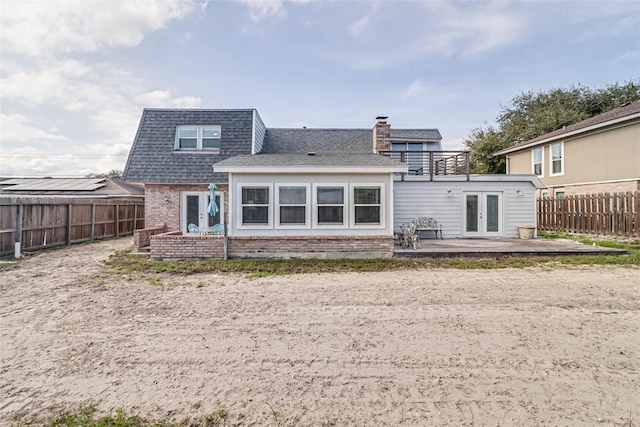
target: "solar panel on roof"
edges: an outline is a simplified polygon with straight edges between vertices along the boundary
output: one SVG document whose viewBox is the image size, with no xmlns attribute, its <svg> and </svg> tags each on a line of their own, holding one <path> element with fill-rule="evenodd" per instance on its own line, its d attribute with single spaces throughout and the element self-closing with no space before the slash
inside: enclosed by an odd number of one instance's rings
<svg viewBox="0 0 640 427">
<path fill-rule="evenodd" d="M 60 178 L 45 178 L 41 179 L 17 179 L 8 181 L 20 181 L 6 188 L 5 191 L 92 191 L 105 186 L 106 182 L 106 178 L 74 178 L 70 179 Z M 8 183 L 3 180 L 2 185 L 13 184 L 13 182 Z"/>
</svg>

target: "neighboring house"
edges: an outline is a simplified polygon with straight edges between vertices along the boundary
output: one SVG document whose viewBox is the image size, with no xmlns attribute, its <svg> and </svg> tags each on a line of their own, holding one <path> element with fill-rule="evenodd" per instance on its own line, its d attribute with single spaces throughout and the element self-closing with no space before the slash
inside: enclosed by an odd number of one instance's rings
<svg viewBox="0 0 640 427">
<path fill-rule="evenodd" d="M 162 258 L 218 256 L 222 247 L 217 236 L 187 236 L 189 223 L 200 231 L 207 230 L 228 218 L 228 252 L 230 256 L 329 256 L 352 257 L 392 256 L 395 234 L 403 223 L 419 216 L 434 217 L 442 223 L 445 237 L 517 237 L 519 224 L 535 224 L 535 189 L 542 186 L 536 176 L 477 176 L 468 174 L 468 152 L 442 152 L 440 132 L 436 129 L 393 129 L 382 116 L 372 129 L 286 129 L 265 127 L 256 110 L 145 110 L 123 174 L 125 180 L 145 183 L 147 222 L 151 234 L 166 230 L 165 235 L 142 239 L 138 245 L 151 244 L 152 258 Z M 221 210 L 213 217 L 207 214 L 209 200 L 208 185 L 217 184 L 216 201 Z M 183 242 L 199 242 L 199 250 L 195 243 L 185 250 Z"/>
<path fill-rule="evenodd" d="M 541 193 L 542 197 L 554 197 L 581 194 L 640 190 L 640 100 L 639 100 L 552 132 L 495 153 L 495 155 L 506 155 L 507 174 L 533 173 L 538 176 L 546 187 Z"/>
<path fill-rule="evenodd" d="M 144 198 L 144 186 L 136 185 L 107 178 L 10 178 L 4 179 L 0 178 L 0 202 L 12 201 L 16 203 L 37 199 L 44 200 L 58 199 L 63 203 L 67 199 L 82 200 L 89 199 L 128 202 L 141 202 Z"/>
</svg>

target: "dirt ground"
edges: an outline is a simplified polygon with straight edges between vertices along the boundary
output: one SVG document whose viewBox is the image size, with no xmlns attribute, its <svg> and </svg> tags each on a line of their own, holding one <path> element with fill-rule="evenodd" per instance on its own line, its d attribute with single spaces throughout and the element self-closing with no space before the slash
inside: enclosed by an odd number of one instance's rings
<svg viewBox="0 0 640 427">
<path fill-rule="evenodd" d="M 21 261 L 16 269 L 0 269 L 0 425 L 10 425 L 56 408 L 97 401 L 102 411 L 117 406 L 141 415 L 178 420 L 226 409 L 228 425 L 304 426 L 491 425 L 610 426 L 640 423 L 640 269 L 602 267 L 475 271 L 427 270 L 385 273 L 314 274 L 254 279 L 214 274 L 179 276 L 157 274 L 124 276 L 107 274 L 101 264 L 114 250 L 132 246 L 129 238 L 50 251 Z"/>
</svg>

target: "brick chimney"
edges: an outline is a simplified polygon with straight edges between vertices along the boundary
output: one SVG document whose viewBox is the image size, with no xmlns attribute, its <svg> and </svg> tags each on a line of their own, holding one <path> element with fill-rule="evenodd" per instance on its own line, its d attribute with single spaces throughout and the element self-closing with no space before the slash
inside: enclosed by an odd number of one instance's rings
<svg viewBox="0 0 640 427">
<path fill-rule="evenodd" d="M 377 122 L 373 128 L 373 150 L 376 154 L 380 151 L 387 151 L 391 149 L 390 144 L 390 123 L 389 125 L 386 120 L 389 117 L 383 116 L 376 117 Z"/>
</svg>

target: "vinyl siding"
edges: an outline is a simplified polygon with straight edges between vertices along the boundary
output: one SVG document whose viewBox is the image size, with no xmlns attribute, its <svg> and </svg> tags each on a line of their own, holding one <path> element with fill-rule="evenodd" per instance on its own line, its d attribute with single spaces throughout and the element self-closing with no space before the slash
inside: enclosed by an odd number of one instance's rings
<svg viewBox="0 0 640 427">
<path fill-rule="evenodd" d="M 252 150 L 251 154 L 256 154 L 262 151 L 263 144 L 266 131 L 266 127 L 261 118 L 257 110 L 253 110 L 253 143 Z"/>
<path fill-rule="evenodd" d="M 394 230 L 399 231 L 401 224 L 420 216 L 434 217 L 442 225 L 444 238 L 450 238 L 463 237 L 464 217 L 464 192 L 502 192 L 503 220 L 503 237 L 518 237 L 518 226 L 536 224 L 535 188 L 530 182 L 469 182 L 465 181 L 451 182 L 443 182 L 395 181 L 394 186 Z M 451 189 L 451 196 L 447 191 Z M 517 190 L 522 191 L 519 196 Z"/>
</svg>

